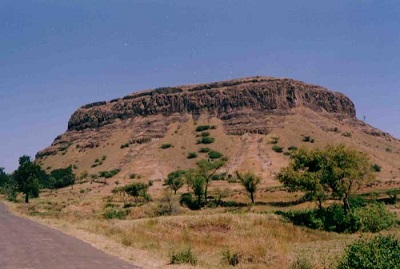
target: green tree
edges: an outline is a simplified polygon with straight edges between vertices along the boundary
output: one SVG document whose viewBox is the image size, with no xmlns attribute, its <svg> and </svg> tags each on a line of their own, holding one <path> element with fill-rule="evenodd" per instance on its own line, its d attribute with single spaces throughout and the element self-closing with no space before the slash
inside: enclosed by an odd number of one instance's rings
<svg viewBox="0 0 400 269">
<path fill-rule="evenodd" d="M 328 159 L 324 182 L 325 180 L 332 190 L 333 195 L 338 198 L 342 199 L 345 212 L 348 213 L 350 210 L 349 197 L 354 190 L 371 181 L 376 177 L 373 171 L 371 162 L 368 156 L 364 153 L 352 148 L 349 148 L 343 145 L 336 146 L 329 146 L 325 149 Z"/>
<path fill-rule="evenodd" d="M 196 163 L 198 164 L 197 165 L 196 174 L 198 174 L 198 178 L 199 177 L 203 178 L 205 184 L 204 187 L 204 199 L 206 205 L 207 203 L 208 187 L 213 175 L 217 172 L 218 169 L 222 167 L 225 163 L 225 162 L 221 160 L 217 161 L 208 161 L 204 159 L 203 159 Z"/>
<path fill-rule="evenodd" d="M 56 188 L 56 189 L 72 185 L 75 183 L 75 176 L 72 170 L 72 166 L 68 166 L 70 167 L 64 168 L 56 169 L 50 172 L 50 178 L 53 178 L 50 188 Z"/>
<path fill-rule="evenodd" d="M 239 177 L 240 182 L 242 185 L 250 195 L 251 201 L 253 205 L 255 202 L 254 195 L 257 189 L 258 184 L 261 182 L 261 181 L 260 177 L 256 176 L 254 173 L 249 171 L 242 174 L 240 174 L 237 170 L 236 172 L 238 179 Z"/>
<path fill-rule="evenodd" d="M 137 202 L 139 197 L 141 197 L 146 201 L 150 200 L 150 197 L 147 191 L 150 185 L 143 183 L 138 182 L 140 183 L 135 183 L 125 186 L 124 187 L 124 191 L 129 195 L 133 196 L 136 202 Z"/>
<path fill-rule="evenodd" d="M 5 172 L 3 167 L 0 167 L 0 187 L 3 187 L 10 182 L 10 178 L 8 174 Z"/>
<path fill-rule="evenodd" d="M 188 184 L 197 198 L 197 205 L 199 209 L 201 206 L 202 198 L 205 192 L 206 188 L 206 178 L 196 170 L 191 170 L 187 172 L 187 178 Z"/>
<path fill-rule="evenodd" d="M 17 186 L 17 190 L 25 195 L 25 203 L 29 203 L 29 197 L 39 197 L 39 191 L 40 187 L 39 180 L 40 176 L 44 174 L 40 166 L 31 161 L 31 157 L 25 155 L 19 158 L 19 165 L 18 169 L 14 172 L 13 177 Z"/>
<path fill-rule="evenodd" d="M 325 184 L 324 179 L 325 168 L 327 165 L 326 153 L 322 150 L 319 149 L 309 150 L 303 148 L 294 152 L 290 155 L 291 160 L 288 167 L 282 168 L 276 176 L 277 178 L 290 192 L 301 191 L 305 192 L 305 200 L 316 201 L 319 208 L 322 209 L 322 203 L 327 197 L 329 193 L 328 185 Z"/>
<path fill-rule="evenodd" d="M 350 209 L 348 198 L 354 190 L 373 179 L 374 175 L 371 168 L 372 166 L 368 157 L 366 154 L 340 144 L 335 146 L 328 146 L 323 149 L 312 149 L 314 150 L 301 149 L 293 153 L 288 167 L 284 168 L 276 175 L 277 179 L 287 187 L 289 191 L 301 191 L 305 192 L 305 196 L 308 200 L 317 201 L 319 208 L 322 209 L 322 204 L 324 200 L 328 198 L 330 194 L 337 198 L 342 199 L 345 212 L 348 213 Z"/>
<path fill-rule="evenodd" d="M 180 188 L 182 188 L 185 182 L 186 171 L 182 170 L 178 170 L 168 174 L 167 179 L 165 179 L 164 184 L 165 185 L 172 189 L 174 191 L 174 195 Z"/>
</svg>

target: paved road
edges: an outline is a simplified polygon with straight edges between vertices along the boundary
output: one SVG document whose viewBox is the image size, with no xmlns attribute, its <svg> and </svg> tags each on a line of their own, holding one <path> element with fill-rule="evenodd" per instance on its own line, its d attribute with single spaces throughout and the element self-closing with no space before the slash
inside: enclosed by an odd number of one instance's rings
<svg viewBox="0 0 400 269">
<path fill-rule="evenodd" d="M 55 230 L 9 213 L 5 205 L 0 202 L 0 269 L 104 269 L 136 269 L 140 268 L 104 253 L 84 242 Z"/>
</svg>

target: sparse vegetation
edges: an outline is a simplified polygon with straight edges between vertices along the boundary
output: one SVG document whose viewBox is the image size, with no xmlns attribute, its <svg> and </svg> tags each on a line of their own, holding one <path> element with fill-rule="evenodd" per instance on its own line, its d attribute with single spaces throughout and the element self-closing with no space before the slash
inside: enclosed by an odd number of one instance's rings
<svg viewBox="0 0 400 269">
<path fill-rule="evenodd" d="M 120 169 L 112 169 L 114 170 L 106 171 L 101 171 L 99 172 L 98 177 L 103 177 L 107 179 L 110 178 L 114 177 L 114 176 L 120 172 Z"/>
<path fill-rule="evenodd" d="M 160 148 L 163 149 L 167 149 L 172 147 L 172 144 L 162 144 Z"/>
<path fill-rule="evenodd" d="M 211 151 L 208 153 L 208 157 L 211 159 L 217 159 L 222 157 L 223 155 L 222 153 L 215 151 Z"/>
<path fill-rule="evenodd" d="M 198 262 L 197 258 L 192 251 L 191 248 L 186 248 L 188 249 L 178 252 L 172 252 L 170 259 L 170 263 L 173 264 L 187 264 L 196 265 Z"/>
<path fill-rule="evenodd" d="M 189 152 L 187 156 L 188 159 L 193 159 L 198 157 L 198 154 L 194 152 Z"/>
<path fill-rule="evenodd" d="M 376 172 L 381 172 L 381 166 L 375 163 L 374 165 L 373 163 L 372 169 Z"/>
<path fill-rule="evenodd" d="M 207 147 L 202 147 L 204 148 L 200 148 L 199 153 L 207 153 L 211 151 L 211 149 Z"/>
<path fill-rule="evenodd" d="M 273 148 L 272 149 L 274 152 L 281 153 L 283 152 L 283 147 L 277 146 L 279 145 L 275 145 L 271 147 Z"/>
<path fill-rule="evenodd" d="M 197 144 L 211 144 L 216 140 L 212 137 L 202 137 L 202 138 L 197 140 Z"/>
<path fill-rule="evenodd" d="M 196 127 L 195 131 L 198 132 L 202 132 L 210 129 L 211 127 L 208 125 L 200 125 Z"/>
<path fill-rule="evenodd" d="M 314 143 L 315 142 L 314 138 L 313 138 L 310 136 L 303 136 L 303 137 L 302 141 L 305 142 Z"/>
</svg>

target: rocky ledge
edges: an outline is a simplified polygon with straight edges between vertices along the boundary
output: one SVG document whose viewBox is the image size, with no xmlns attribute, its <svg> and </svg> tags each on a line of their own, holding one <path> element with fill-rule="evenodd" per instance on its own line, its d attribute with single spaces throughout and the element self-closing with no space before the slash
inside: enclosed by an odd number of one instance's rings
<svg viewBox="0 0 400 269">
<path fill-rule="evenodd" d="M 110 124 L 118 119 L 122 120 L 139 116 L 160 115 L 167 116 L 176 113 L 188 113 L 196 115 L 206 112 L 227 122 L 234 121 L 235 115 L 241 115 L 246 114 L 249 119 L 255 115 L 280 114 L 289 114 L 295 107 L 304 106 L 318 112 L 324 112 L 339 118 L 355 118 L 355 107 L 351 100 L 343 94 L 330 91 L 322 87 L 289 79 L 281 79 L 266 77 L 252 77 L 248 78 L 196 85 L 173 87 L 165 87 L 136 93 L 117 99 L 89 104 L 78 109 L 71 117 L 68 124 L 68 131 L 78 131 L 96 128 Z M 263 133 L 261 125 L 261 129 L 255 128 L 256 132 Z M 235 134 L 235 130 L 231 130 L 231 134 Z"/>
</svg>

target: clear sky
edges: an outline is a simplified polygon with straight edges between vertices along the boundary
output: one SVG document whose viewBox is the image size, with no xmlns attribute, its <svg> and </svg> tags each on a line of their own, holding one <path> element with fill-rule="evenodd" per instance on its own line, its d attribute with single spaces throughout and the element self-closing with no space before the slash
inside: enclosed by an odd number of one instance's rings
<svg viewBox="0 0 400 269">
<path fill-rule="evenodd" d="M 365 116 L 368 123 L 400 138 L 400 90 L 400 0 L 337 0 L 333 1 L 307 0 L 277 1 L 251 0 L 133 0 L 127 1 L 75 0 L 0 0 L 0 165 L 11 173 L 17 166 L 18 157 L 26 153 L 33 157 L 38 151 L 51 144 L 54 138 L 66 130 L 69 117 L 80 106 L 90 102 L 107 100 L 126 95 L 135 91 L 157 87 L 215 81 L 248 76 L 261 75 L 292 78 L 307 82 L 321 85 L 349 96 L 355 102 L 359 119 Z"/>
</svg>

